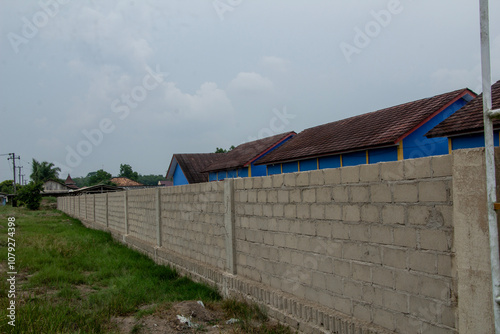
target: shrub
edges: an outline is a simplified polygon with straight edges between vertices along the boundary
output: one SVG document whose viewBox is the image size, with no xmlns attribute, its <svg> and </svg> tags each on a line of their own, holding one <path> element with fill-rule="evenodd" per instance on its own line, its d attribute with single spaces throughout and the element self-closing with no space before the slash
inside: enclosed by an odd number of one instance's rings
<svg viewBox="0 0 500 334">
<path fill-rule="evenodd" d="M 18 200 L 30 210 L 39 210 L 40 204 L 42 197 L 41 193 L 43 189 L 43 184 L 40 182 L 36 183 L 32 181 L 27 185 L 23 186 L 19 191 L 17 196 L 17 200 Z"/>
</svg>

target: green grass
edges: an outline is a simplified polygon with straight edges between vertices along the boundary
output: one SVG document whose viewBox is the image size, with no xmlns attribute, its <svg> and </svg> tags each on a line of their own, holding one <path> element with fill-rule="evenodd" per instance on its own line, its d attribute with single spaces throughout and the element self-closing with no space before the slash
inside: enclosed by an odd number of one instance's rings
<svg viewBox="0 0 500 334">
<path fill-rule="evenodd" d="M 140 305 L 160 304 L 183 300 L 202 300 L 206 302 L 219 300 L 220 296 L 213 288 L 193 282 L 186 278 L 179 277 L 175 271 L 168 267 L 156 265 L 151 259 L 114 241 L 108 233 L 87 229 L 79 221 L 57 211 L 49 209 L 34 211 L 6 206 L 0 208 L 0 261 L 4 269 L 7 263 L 7 217 L 16 217 L 16 269 L 18 273 L 16 277 L 16 327 L 7 324 L 8 290 L 5 269 L 0 273 L 0 333 L 117 333 L 110 320 L 112 316 L 131 315 L 141 316 L 155 311 L 152 308 L 138 312 Z"/>
</svg>

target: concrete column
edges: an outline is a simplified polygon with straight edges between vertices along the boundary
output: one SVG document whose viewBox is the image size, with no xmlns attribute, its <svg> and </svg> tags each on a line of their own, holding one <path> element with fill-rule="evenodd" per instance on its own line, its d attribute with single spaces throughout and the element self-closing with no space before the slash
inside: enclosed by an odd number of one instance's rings
<svg viewBox="0 0 500 334">
<path fill-rule="evenodd" d="M 93 221 L 96 222 L 97 222 L 96 215 L 96 194 L 93 194 Z"/>
<path fill-rule="evenodd" d="M 224 180 L 224 204 L 225 212 L 224 219 L 225 227 L 226 263 L 226 268 L 228 272 L 232 274 L 236 274 L 236 262 L 235 239 L 235 221 L 234 198 L 234 179 L 229 178 Z"/>
<path fill-rule="evenodd" d="M 105 217 L 106 227 L 109 227 L 109 218 L 108 201 L 108 193 L 106 193 L 105 198 Z"/>
<path fill-rule="evenodd" d="M 456 263 L 458 287 L 458 327 L 459 333 L 495 333 L 492 303 L 492 291 L 489 244 L 489 230 L 487 214 L 486 175 L 484 148 L 467 150 L 453 150 L 453 210 L 454 232 L 454 245 L 456 253 Z"/>
<path fill-rule="evenodd" d="M 128 217 L 128 192 L 126 189 L 124 192 L 124 211 L 125 229 L 125 235 L 127 235 L 129 234 Z"/>
<path fill-rule="evenodd" d="M 161 233 L 161 189 L 157 187 L 156 196 L 156 220 L 157 232 L 156 230 L 157 238 L 157 246 L 160 247 L 162 246 Z"/>
</svg>

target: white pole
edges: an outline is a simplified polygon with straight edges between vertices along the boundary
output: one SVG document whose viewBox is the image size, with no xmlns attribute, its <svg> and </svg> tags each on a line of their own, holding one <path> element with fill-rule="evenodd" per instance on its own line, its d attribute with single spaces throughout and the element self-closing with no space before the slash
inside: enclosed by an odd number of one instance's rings
<svg viewBox="0 0 500 334">
<path fill-rule="evenodd" d="M 490 252 L 491 271 L 493 295 L 493 307 L 495 326 L 495 333 L 500 334 L 500 304 L 498 303 L 500 295 L 500 261 L 499 254 L 497 216 L 494 207 L 496 200 L 495 158 L 493 132 L 493 126 L 490 114 L 492 107 L 491 84 L 489 26 L 489 15 L 488 0 L 480 0 L 481 49 L 482 73 L 483 95 L 483 110 L 485 141 L 486 176 L 487 198 L 487 211 L 489 224 Z"/>
</svg>

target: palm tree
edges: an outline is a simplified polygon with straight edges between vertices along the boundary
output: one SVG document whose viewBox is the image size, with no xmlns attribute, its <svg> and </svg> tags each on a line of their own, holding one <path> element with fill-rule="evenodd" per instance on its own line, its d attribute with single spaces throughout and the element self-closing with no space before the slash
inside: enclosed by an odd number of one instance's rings
<svg viewBox="0 0 500 334">
<path fill-rule="evenodd" d="M 35 182 L 44 182 L 50 179 L 58 179 L 59 173 L 61 169 L 53 164 L 45 161 L 41 163 L 34 159 L 32 161 L 32 173 L 29 178 Z"/>
</svg>

